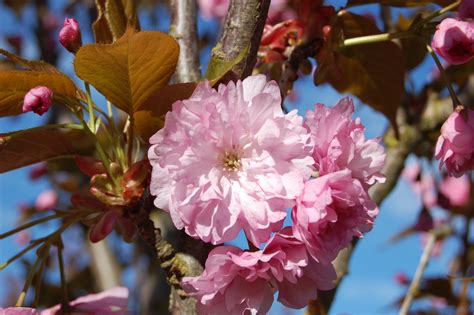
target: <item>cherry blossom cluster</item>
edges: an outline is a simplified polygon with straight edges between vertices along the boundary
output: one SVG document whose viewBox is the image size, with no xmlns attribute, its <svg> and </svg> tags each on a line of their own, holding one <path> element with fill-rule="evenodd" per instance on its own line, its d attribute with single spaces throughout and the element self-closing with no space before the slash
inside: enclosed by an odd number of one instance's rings
<svg viewBox="0 0 474 315">
<path fill-rule="evenodd" d="M 197 299 L 201 314 L 265 314 L 269 309 L 278 290 L 278 300 L 288 307 L 303 308 L 310 299 L 316 298 L 317 290 L 327 290 L 333 288 L 336 274 L 331 262 L 343 248 L 349 245 L 353 237 L 360 237 L 372 228 L 378 209 L 367 193 L 370 186 L 385 179 L 381 172 L 386 157 L 378 139 L 365 140 L 364 128 L 359 119 L 352 119 L 354 108 L 351 98 L 344 98 L 331 109 L 319 103 L 303 118 L 295 111 L 285 114 L 281 108 L 282 99 L 278 85 L 261 74 L 214 88 L 207 82 L 199 84 L 190 99 L 174 103 L 171 111 L 167 113 L 164 127 L 151 137 L 148 157 L 153 168 L 150 189 L 157 207 L 169 212 L 176 227 L 193 237 L 217 245 L 232 240 L 243 230 L 250 244 L 249 251 L 226 245 L 217 247 L 210 252 L 202 276 L 183 278 L 182 288 Z M 283 227 L 287 208 L 291 208 L 291 226 Z"/>
</svg>

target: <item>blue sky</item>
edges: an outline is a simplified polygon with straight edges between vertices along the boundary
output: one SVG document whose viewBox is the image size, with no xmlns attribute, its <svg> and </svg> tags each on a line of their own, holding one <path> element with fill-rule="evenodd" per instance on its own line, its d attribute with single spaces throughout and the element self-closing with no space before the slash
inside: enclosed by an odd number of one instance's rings
<svg viewBox="0 0 474 315">
<path fill-rule="evenodd" d="M 410 277 L 414 274 L 421 252 L 419 236 L 412 236 L 394 245 L 388 245 L 388 239 L 403 228 L 414 222 L 421 205 L 419 200 L 406 183 L 400 181 L 394 191 L 385 201 L 380 208 L 380 214 L 372 231 L 360 242 L 353 256 L 349 269 L 349 274 L 342 283 L 330 314 L 394 314 L 398 311 L 389 305 L 405 291 L 393 281 L 394 274 L 399 271 L 406 272 Z M 17 222 L 17 205 L 21 202 L 32 203 L 40 192 L 48 188 L 48 183 L 44 179 L 33 183 L 27 177 L 28 167 L 0 175 L 0 233 L 12 228 Z M 316 103 L 335 104 L 341 96 L 328 86 L 315 87 L 309 75 L 297 82 L 298 100 L 288 105 L 298 109 L 300 114 L 304 115 L 304 111 L 310 108 Z M 4 37 L 16 33 L 19 29 L 27 38 L 32 39 L 31 31 L 33 11 L 29 8 L 23 16 L 21 22 L 0 4 L 0 47 L 7 47 Z M 355 99 L 357 116 L 360 116 L 367 129 L 366 135 L 370 138 L 382 135 L 387 125 L 387 120 L 380 114 L 375 112 Z M 32 127 L 43 123 L 47 118 L 28 113 L 15 118 L 0 118 L 0 132 Z M 458 244 L 448 241 L 440 258 L 434 258 L 428 267 L 427 274 L 444 273 L 448 268 L 449 258 L 456 249 Z M 0 263 L 18 251 L 18 246 L 12 238 L 0 241 Z M 418 85 L 426 81 L 433 65 L 430 59 L 426 61 L 412 73 Z M 73 75 L 71 55 L 64 53 L 60 59 L 60 66 L 66 73 Z M 199 24 L 200 34 L 215 30 L 218 22 L 200 19 Z M 8 274 L 17 274 L 20 270 L 13 265 L 0 273 L 0 283 L 6 283 Z M 26 41 L 25 56 L 32 59 L 36 56 L 35 45 Z M 356 12 L 379 12 L 373 5 L 357 8 Z M 169 19 L 164 15 L 160 21 L 160 30 L 166 30 Z M 270 314 L 282 314 L 282 307 L 276 302 Z M 50 1 L 59 15 L 63 1 Z M 201 56 L 202 63 L 206 65 L 210 50 L 204 50 Z M 141 20 L 146 29 L 149 24 L 149 15 L 143 14 Z M 343 5 L 346 1 L 327 1 L 336 7 Z M 90 34 L 85 33 L 84 42 L 91 42 Z M 87 23 L 85 16 L 77 16 L 81 23 Z M 0 304 L 4 291 L 0 285 Z M 289 312 L 291 314 L 301 314 L 302 310 Z M 95 94 L 98 103 L 103 99 Z"/>
</svg>

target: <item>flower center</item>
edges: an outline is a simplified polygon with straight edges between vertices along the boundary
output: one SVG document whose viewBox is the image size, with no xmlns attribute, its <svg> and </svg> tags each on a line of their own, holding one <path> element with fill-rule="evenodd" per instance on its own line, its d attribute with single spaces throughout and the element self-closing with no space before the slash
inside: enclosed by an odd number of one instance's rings
<svg viewBox="0 0 474 315">
<path fill-rule="evenodd" d="M 225 153 L 224 159 L 223 162 L 223 166 L 224 170 L 228 171 L 235 172 L 241 169 L 242 166 L 240 158 L 236 153 Z"/>
</svg>

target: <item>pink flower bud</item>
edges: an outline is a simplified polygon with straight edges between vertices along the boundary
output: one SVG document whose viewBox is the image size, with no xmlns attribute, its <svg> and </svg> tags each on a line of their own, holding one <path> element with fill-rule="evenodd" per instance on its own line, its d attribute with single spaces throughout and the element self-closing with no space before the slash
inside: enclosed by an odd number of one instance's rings
<svg viewBox="0 0 474 315">
<path fill-rule="evenodd" d="M 474 19 L 474 0 L 462 0 L 460 6 L 459 4 L 458 12 L 458 16 L 459 18 L 464 20 L 467 19 Z"/>
<path fill-rule="evenodd" d="M 43 86 L 38 86 L 33 88 L 25 95 L 22 110 L 23 112 L 27 112 L 32 111 L 39 115 L 43 115 L 51 106 L 53 101 L 53 91 L 47 87 Z"/>
<path fill-rule="evenodd" d="M 60 31 L 59 36 L 59 40 L 62 45 L 69 51 L 73 53 L 76 53 L 78 49 L 82 46 L 82 40 L 80 28 L 77 20 L 73 19 L 66 18 L 63 27 Z"/>
<path fill-rule="evenodd" d="M 462 64 L 467 62 L 474 57 L 474 22 L 465 22 L 450 18 L 446 18 L 438 25 L 431 44 L 434 51 L 440 55 L 447 61 L 452 64 Z"/>
<path fill-rule="evenodd" d="M 474 111 L 469 109 L 463 109 L 459 112 L 455 111 L 450 115 L 441 128 L 441 134 L 439 137 L 436 145 L 435 158 L 440 160 L 440 169 L 444 164 L 449 174 L 458 177 L 474 168 Z"/>
<path fill-rule="evenodd" d="M 54 208 L 57 205 L 58 201 L 58 197 L 57 193 L 53 190 L 48 190 L 43 192 L 37 197 L 37 198 L 35 202 L 35 208 L 39 211 L 43 211 Z"/>
</svg>

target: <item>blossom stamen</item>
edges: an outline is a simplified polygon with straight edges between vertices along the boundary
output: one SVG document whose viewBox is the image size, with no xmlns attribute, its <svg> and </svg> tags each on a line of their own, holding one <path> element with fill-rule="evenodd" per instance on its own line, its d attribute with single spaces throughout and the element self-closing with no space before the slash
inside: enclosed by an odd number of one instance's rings
<svg viewBox="0 0 474 315">
<path fill-rule="evenodd" d="M 223 168 L 227 171 L 234 172 L 241 170 L 242 166 L 240 158 L 236 153 L 225 153 L 223 164 Z"/>
</svg>

